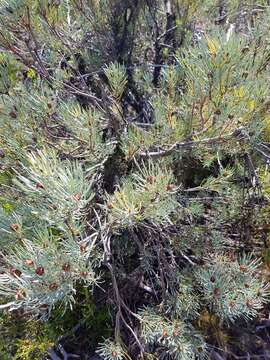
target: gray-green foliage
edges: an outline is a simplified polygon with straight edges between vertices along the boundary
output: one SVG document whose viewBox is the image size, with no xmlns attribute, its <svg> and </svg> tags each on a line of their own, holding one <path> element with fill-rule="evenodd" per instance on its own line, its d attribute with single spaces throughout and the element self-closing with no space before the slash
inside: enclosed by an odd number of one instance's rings
<svg viewBox="0 0 270 360">
<path fill-rule="evenodd" d="M 186 360 L 207 358 L 211 347 L 208 330 L 199 326 L 202 313 L 207 310 L 217 321 L 222 331 L 241 320 L 249 321 L 257 317 L 269 299 L 268 285 L 262 271 L 263 264 L 259 259 L 263 244 L 253 227 L 253 217 L 265 197 L 258 176 L 269 162 L 269 23 L 269 10 L 264 0 L 255 5 L 226 0 L 226 23 L 222 26 L 214 16 L 221 2 L 178 1 L 43 1 L 20 0 L 0 3 L 0 205 L 0 282 L 1 308 L 25 312 L 31 316 L 48 318 L 53 310 L 81 305 L 81 286 L 93 289 L 98 302 L 110 303 L 114 336 L 100 344 L 98 351 L 107 360 L 138 358 L 139 354 L 160 359 Z M 201 35 L 196 34 L 200 18 L 203 24 Z"/>
<path fill-rule="evenodd" d="M 27 158 L 28 162 L 27 167 L 23 166 L 23 175 L 19 174 L 17 178 L 14 182 L 16 187 L 26 195 L 26 200 L 32 214 L 45 221 L 51 226 L 61 229 L 66 226 L 73 227 L 78 223 L 79 218 L 83 216 L 83 210 L 89 202 L 93 198 L 93 194 L 91 190 L 92 177 L 87 178 L 82 167 L 78 162 L 60 161 L 57 158 L 57 154 L 53 151 L 40 151 L 36 153 L 29 154 Z"/>
<path fill-rule="evenodd" d="M 160 315 L 154 309 L 146 308 L 139 313 L 141 320 L 141 325 L 142 337 L 148 346 L 153 345 L 157 347 L 157 352 L 161 359 L 171 358 L 177 360 L 183 359 L 184 360 L 197 358 L 202 359 L 206 357 L 206 352 L 205 343 L 201 336 L 195 332 L 191 325 L 186 325 L 181 319 L 174 319 L 170 320 Z"/>
<path fill-rule="evenodd" d="M 53 236 L 51 232 L 42 229 L 36 231 L 36 235 L 32 240 L 22 239 L 20 244 L 12 251 L 8 255 L 2 254 L 6 266 L 2 268 L 5 272 L 0 275 L 0 280 L 1 284 L 0 289 L 1 295 L 12 299 L 11 302 L 2 306 L 3 308 L 8 307 L 12 310 L 23 308 L 32 312 L 36 315 L 43 314 L 45 318 L 57 303 L 71 306 L 75 302 L 76 289 L 75 285 L 77 281 L 81 281 L 91 287 L 97 280 L 94 270 L 99 256 L 97 252 L 94 259 L 89 262 L 89 257 L 95 250 L 90 246 L 88 249 L 84 243 L 76 243 L 72 237 L 65 239 Z"/>
<path fill-rule="evenodd" d="M 199 284 L 202 290 L 203 301 L 210 306 L 217 315 L 221 318 L 228 321 L 236 321 L 239 317 L 250 319 L 257 316 L 258 312 L 263 306 L 269 296 L 268 287 L 263 284 L 259 277 L 258 270 L 260 263 L 248 256 L 244 256 L 237 261 L 231 261 L 225 256 L 220 255 L 214 259 L 204 267 L 199 269 L 195 273 L 195 277 Z"/>
<path fill-rule="evenodd" d="M 139 169 L 126 179 L 124 183 L 112 196 L 108 196 L 108 201 L 107 205 L 108 211 L 108 219 L 112 226 L 123 228 L 136 225 L 146 220 L 150 220 L 157 224 L 168 221 L 172 212 L 176 210 L 179 206 L 175 198 L 175 187 L 173 183 L 173 175 L 171 171 L 161 166 L 157 163 L 150 162 L 147 164 L 141 164 Z"/>
</svg>

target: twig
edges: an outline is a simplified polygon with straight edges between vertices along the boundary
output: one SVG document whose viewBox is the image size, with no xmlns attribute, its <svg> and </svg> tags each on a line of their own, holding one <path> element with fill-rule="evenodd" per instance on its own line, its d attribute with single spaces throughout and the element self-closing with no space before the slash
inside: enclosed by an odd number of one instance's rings
<svg viewBox="0 0 270 360">
<path fill-rule="evenodd" d="M 64 358 L 64 360 L 68 360 L 69 358 L 80 359 L 80 356 L 75 354 L 69 353 L 66 352 L 64 348 L 60 343 L 58 347 L 59 349 L 59 350 L 63 356 Z"/>
<path fill-rule="evenodd" d="M 161 149 L 156 151 L 148 152 L 149 151 L 143 152 L 139 152 L 137 153 L 137 157 L 145 158 L 154 157 L 162 157 L 170 155 L 174 152 L 186 148 L 191 148 L 197 145 L 204 144 L 213 144 L 236 138 L 242 139 L 246 137 L 246 135 L 243 127 L 235 129 L 233 132 L 223 136 L 218 136 L 210 138 L 207 138 L 199 140 L 181 142 L 175 143 L 172 145 L 167 149 Z"/>
<path fill-rule="evenodd" d="M 257 174 L 255 169 L 251 158 L 249 154 L 245 154 L 246 165 L 247 165 L 251 178 L 251 184 L 253 188 L 258 187 L 260 187 L 260 182 Z"/>
</svg>

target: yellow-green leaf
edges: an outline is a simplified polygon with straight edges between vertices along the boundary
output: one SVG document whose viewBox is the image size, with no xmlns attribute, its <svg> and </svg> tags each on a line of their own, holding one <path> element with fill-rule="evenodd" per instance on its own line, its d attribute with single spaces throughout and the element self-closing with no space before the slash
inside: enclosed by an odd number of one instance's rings
<svg viewBox="0 0 270 360">
<path fill-rule="evenodd" d="M 208 48 L 209 52 L 212 56 L 216 56 L 218 51 L 218 43 L 214 40 L 208 38 L 207 41 Z"/>
<path fill-rule="evenodd" d="M 29 69 L 27 73 L 27 77 L 33 79 L 37 77 L 37 75 L 34 69 Z"/>
<path fill-rule="evenodd" d="M 248 101 L 248 108 L 253 111 L 255 108 L 256 103 L 255 100 L 252 99 Z"/>
</svg>

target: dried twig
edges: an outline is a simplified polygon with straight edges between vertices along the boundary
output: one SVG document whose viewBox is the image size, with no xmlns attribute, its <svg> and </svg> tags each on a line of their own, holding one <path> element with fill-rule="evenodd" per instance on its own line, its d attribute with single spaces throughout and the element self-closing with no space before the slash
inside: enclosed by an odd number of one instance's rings
<svg viewBox="0 0 270 360">
<path fill-rule="evenodd" d="M 143 158 L 156 157 L 162 157 L 170 155 L 174 152 L 187 148 L 191 148 L 201 144 L 205 144 L 212 145 L 218 143 L 223 142 L 227 140 L 234 139 L 242 140 L 247 137 L 243 127 L 235 129 L 232 133 L 226 134 L 222 136 L 218 136 L 210 138 L 206 138 L 198 140 L 187 141 L 174 143 L 175 144 L 171 145 L 168 149 L 162 149 L 154 151 L 148 152 L 149 151 L 143 152 L 139 152 L 137 153 L 137 157 Z"/>
</svg>

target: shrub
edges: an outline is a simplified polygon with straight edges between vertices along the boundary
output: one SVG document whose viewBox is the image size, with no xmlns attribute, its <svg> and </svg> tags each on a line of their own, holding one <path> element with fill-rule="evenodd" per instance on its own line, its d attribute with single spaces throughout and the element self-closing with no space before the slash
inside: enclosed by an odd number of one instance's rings
<svg viewBox="0 0 270 360">
<path fill-rule="evenodd" d="M 269 128 L 269 8 L 265 0 L 253 5 L 241 1 L 211 2 L 165 0 L 145 1 L 102 0 L 42 1 L 0 1 L 0 179 L 1 193 L 0 230 L 1 238 L 0 281 L 1 309 L 20 312 L 40 321 L 50 321 L 54 312 L 76 309 L 81 315 L 79 321 L 97 323 L 95 340 L 99 341 L 103 330 L 105 339 L 96 349 L 107 360 L 145 357 L 163 359 L 205 359 L 214 351 L 209 330 L 199 325 L 204 313 L 216 319 L 216 324 L 224 333 L 239 321 L 256 319 L 269 301 L 269 288 L 260 256 L 267 253 L 268 247 L 255 232 L 264 220 L 262 207 L 268 197 Z M 46 346 L 35 339 L 31 345 L 21 338 L 17 358 L 31 358 L 32 351 L 44 352 Z M 102 310 L 109 305 L 111 318 Z M 104 330 L 108 321 L 114 332 Z"/>
</svg>

